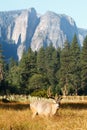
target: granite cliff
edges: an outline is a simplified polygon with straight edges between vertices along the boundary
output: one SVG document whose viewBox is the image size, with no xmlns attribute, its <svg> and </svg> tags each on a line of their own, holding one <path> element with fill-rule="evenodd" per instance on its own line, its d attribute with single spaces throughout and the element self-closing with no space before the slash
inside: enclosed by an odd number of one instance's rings
<svg viewBox="0 0 87 130">
<path fill-rule="evenodd" d="M 82 29 L 77 27 L 75 21 L 71 17 L 64 14 L 57 14 L 53 12 L 49 11 L 47 12 L 43 15 L 38 15 L 38 14 L 34 8 L 30 8 L 30 9 L 14 11 L 2 12 L 0 12 L 0 41 L 3 45 L 4 54 L 6 58 L 7 59 L 8 59 L 12 56 L 16 59 L 20 60 L 22 56 L 24 49 L 25 51 L 30 47 L 31 47 L 33 51 L 38 51 L 42 46 L 46 47 L 50 45 L 51 43 L 56 48 L 60 47 L 62 48 L 67 38 L 69 42 L 71 42 L 74 35 L 75 34 L 76 34 L 80 45 L 82 46 L 82 43 L 84 39 L 87 34 L 87 30 L 86 29 Z"/>
</svg>

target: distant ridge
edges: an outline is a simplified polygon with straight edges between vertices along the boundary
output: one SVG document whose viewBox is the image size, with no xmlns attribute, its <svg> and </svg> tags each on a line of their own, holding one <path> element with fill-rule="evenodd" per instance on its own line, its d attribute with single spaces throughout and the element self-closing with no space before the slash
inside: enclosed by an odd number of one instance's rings
<svg viewBox="0 0 87 130">
<path fill-rule="evenodd" d="M 31 47 L 33 51 L 38 51 L 42 46 L 45 47 L 50 45 L 51 43 L 56 48 L 60 47 L 62 48 L 66 39 L 70 42 L 71 42 L 74 35 L 75 34 L 77 35 L 78 41 L 81 46 L 86 35 L 87 35 L 87 31 L 86 29 L 82 29 L 77 27 L 75 21 L 71 17 L 64 14 L 57 14 L 53 12 L 49 11 L 47 12 L 43 15 L 38 15 L 38 14 L 34 8 L 29 8 L 31 9 L 27 9 L 12 11 L 0 12 L 0 41 L 3 45 L 4 53 L 6 58 L 8 59 L 12 56 L 16 59 L 20 60 L 22 56 L 24 50 L 26 50 L 30 47 Z"/>
</svg>

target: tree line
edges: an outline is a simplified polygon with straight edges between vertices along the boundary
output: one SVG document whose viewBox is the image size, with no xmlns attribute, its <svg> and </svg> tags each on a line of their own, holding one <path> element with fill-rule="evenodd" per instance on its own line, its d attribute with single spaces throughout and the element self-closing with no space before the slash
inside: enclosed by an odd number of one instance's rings
<svg viewBox="0 0 87 130">
<path fill-rule="evenodd" d="M 15 61 L 12 57 L 9 62 L 9 63 L 4 62 L 4 58 L 2 53 L 2 49 L 4 52 L 0 44 L 0 94 L 14 94 L 12 93 L 19 94 L 29 94 L 39 96 L 46 96 L 48 90 L 50 89 L 53 94 L 58 93 L 58 94 L 67 95 L 87 95 L 87 35 L 85 38 L 83 42 L 83 46 L 81 48 L 80 46 L 77 39 L 76 35 L 75 34 L 72 41 L 70 44 L 67 40 L 64 44 L 64 46 L 62 49 L 60 48 L 55 49 L 51 43 L 48 47 L 44 48 L 40 48 L 38 52 L 33 52 L 30 47 L 27 52 L 24 52 L 21 60 L 20 61 L 20 62 Z"/>
</svg>

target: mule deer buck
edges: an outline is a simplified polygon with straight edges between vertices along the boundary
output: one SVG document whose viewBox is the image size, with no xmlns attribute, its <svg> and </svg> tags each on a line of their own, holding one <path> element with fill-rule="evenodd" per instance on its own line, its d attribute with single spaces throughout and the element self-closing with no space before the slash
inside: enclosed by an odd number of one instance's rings
<svg viewBox="0 0 87 130">
<path fill-rule="evenodd" d="M 51 116 L 51 117 L 56 113 L 57 109 L 59 109 L 60 100 L 63 98 L 59 97 L 59 99 L 56 95 L 55 99 L 51 98 L 50 99 L 46 99 L 40 98 L 42 99 L 36 99 L 36 100 L 31 102 L 30 104 L 30 108 L 33 114 L 32 118 L 33 117 L 34 119 L 35 115 L 39 114 L 38 115 L 44 116 L 48 116 L 46 117 Z"/>
</svg>

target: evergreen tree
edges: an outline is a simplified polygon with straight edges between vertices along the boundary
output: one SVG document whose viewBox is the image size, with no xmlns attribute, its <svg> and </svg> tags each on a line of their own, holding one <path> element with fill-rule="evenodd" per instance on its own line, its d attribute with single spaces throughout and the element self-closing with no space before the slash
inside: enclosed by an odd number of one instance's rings
<svg viewBox="0 0 87 130">
<path fill-rule="evenodd" d="M 45 76 L 44 76 L 40 74 L 35 74 L 29 79 L 28 83 L 29 82 L 28 88 L 30 92 L 31 94 L 31 92 L 39 90 L 37 91 L 39 91 L 43 89 L 46 89 L 47 88 L 47 84 L 48 84 L 46 79 Z"/>
<path fill-rule="evenodd" d="M 87 35 L 83 42 L 83 45 L 81 53 L 81 71 L 82 69 L 81 74 L 81 84 L 84 94 L 86 94 L 87 96 Z"/>
<path fill-rule="evenodd" d="M 0 90 L 5 94 L 6 94 L 6 90 L 5 79 L 5 65 L 3 53 L 2 46 L 0 43 Z"/>
<path fill-rule="evenodd" d="M 0 43 L 0 83 L 4 78 L 4 63 L 3 58 L 4 58 L 2 54 L 3 49 L 2 51 L 2 45 Z"/>
<path fill-rule="evenodd" d="M 60 71 L 60 66 L 61 68 L 60 60 L 61 50 L 62 52 L 61 48 L 58 48 L 57 50 L 58 54 L 57 59 L 58 63 L 57 64 L 57 69 L 55 73 L 57 81 L 56 88 L 55 89 L 55 93 L 58 93 L 58 95 L 61 94 L 61 89 L 59 85 L 60 79 L 60 75 L 59 77 L 60 73 L 59 75 Z"/>
<path fill-rule="evenodd" d="M 81 79 L 81 75 L 80 77 L 81 73 L 80 59 L 80 47 L 78 43 L 78 41 L 76 35 L 74 35 L 70 50 L 71 56 L 71 61 L 70 65 L 71 71 L 71 80 L 70 78 L 72 85 L 73 88 L 71 89 L 75 90 L 75 94 L 77 95 L 80 88 L 81 81 L 80 83 Z"/>
<path fill-rule="evenodd" d="M 67 40 L 64 44 L 64 47 L 61 52 L 60 58 L 60 62 L 61 66 L 59 72 L 59 87 L 63 88 L 62 89 L 63 96 L 64 95 L 65 95 L 69 93 L 69 91 L 68 93 L 69 89 L 70 81 L 69 83 L 70 75 L 70 60 L 71 62 L 70 55 L 70 46 Z"/>
<path fill-rule="evenodd" d="M 17 60 L 16 62 L 12 56 L 9 61 L 9 71 L 13 66 L 17 65 Z"/>
<path fill-rule="evenodd" d="M 46 73 L 45 60 L 45 49 L 44 48 L 40 48 L 40 49 L 37 54 L 37 72 L 40 73 L 45 74 Z"/>
<path fill-rule="evenodd" d="M 36 73 L 36 53 L 31 50 L 31 48 L 29 48 L 28 52 L 24 54 L 19 64 L 20 72 L 20 81 L 21 85 L 20 83 L 21 87 L 22 90 L 20 91 L 23 91 L 27 89 L 26 87 L 27 87 L 28 80 L 32 75 Z"/>
<path fill-rule="evenodd" d="M 8 89 L 9 92 L 12 93 L 20 93 L 20 74 L 19 67 L 17 65 L 13 65 L 9 70 L 9 72 L 6 80 L 7 80 L 9 88 Z"/>
<path fill-rule="evenodd" d="M 56 77 L 56 73 L 58 69 L 58 61 L 59 63 L 58 58 L 59 54 L 58 56 L 58 51 L 56 50 L 55 49 L 51 44 L 50 46 L 46 48 L 45 62 L 46 67 L 46 71 L 47 77 L 49 81 L 50 85 L 54 87 L 55 86 L 57 81 Z"/>
</svg>

